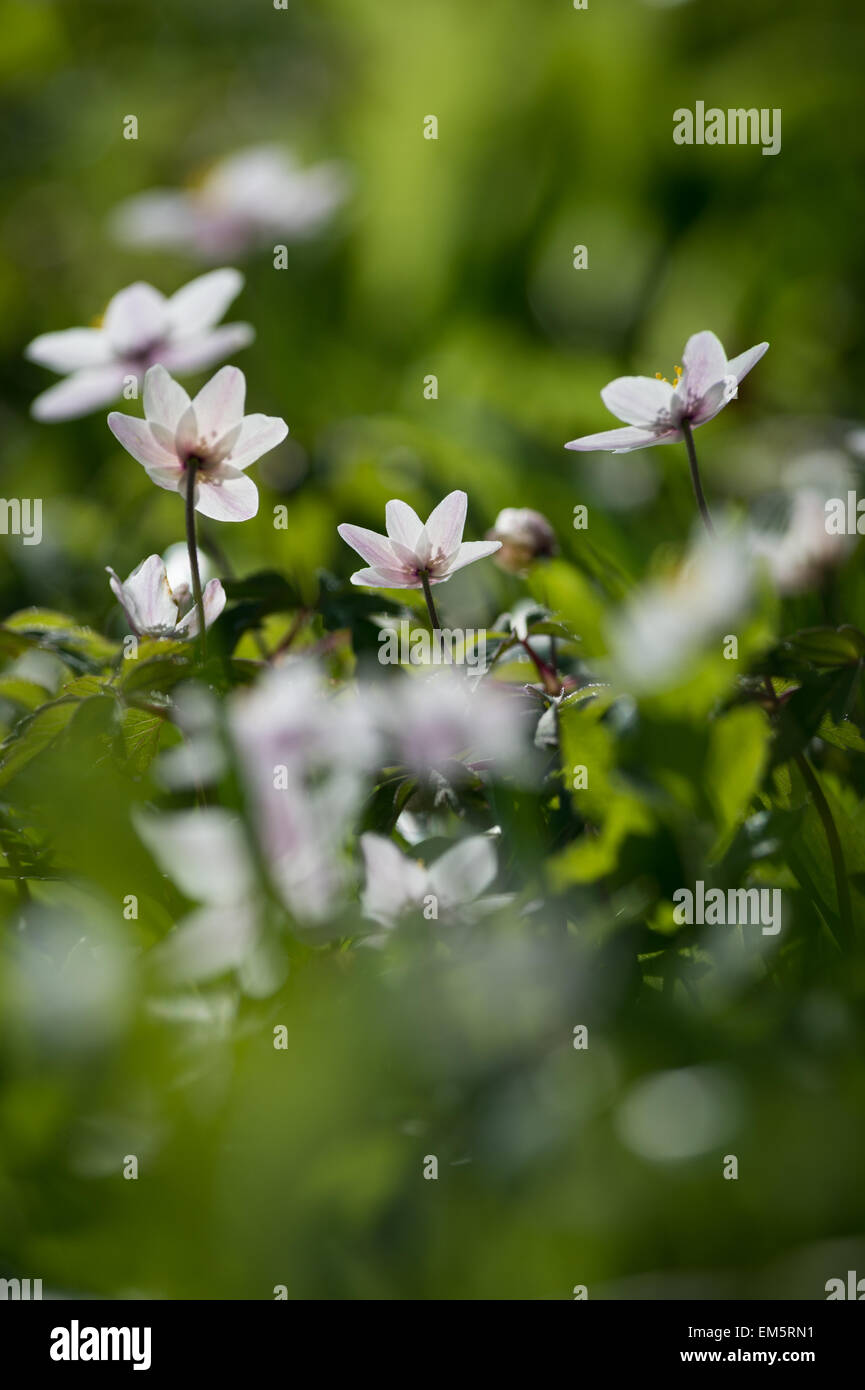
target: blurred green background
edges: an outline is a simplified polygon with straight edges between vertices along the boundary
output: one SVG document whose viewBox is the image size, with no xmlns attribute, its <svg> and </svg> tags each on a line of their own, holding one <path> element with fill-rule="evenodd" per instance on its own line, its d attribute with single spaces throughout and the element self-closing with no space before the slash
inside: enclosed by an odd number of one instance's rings
<svg viewBox="0 0 865 1390">
<path fill-rule="evenodd" d="M 255 522 L 210 529 L 238 575 L 277 567 L 311 593 L 319 566 L 347 578 L 357 561 L 335 532 L 341 520 L 379 528 L 390 496 L 426 512 L 452 487 L 469 492 L 468 539 L 481 537 L 502 507 L 537 507 L 553 522 L 561 552 L 535 585 L 582 633 L 584 658 L 601 654 L 603 607 L 685 541 L 694 519 L 683 449 L 678 446 L 622 457 L 566 454 L 564 441 L 613 425 L 597 394 L 613 375 L 671 373 L 689 334 L 711 327 L 732 356 L 767 338 L 772 346 L 730 409 L 697 438 L 712 505 L 758 508 L 805 458 L 859 471 L 845 440 L 862 418 L 865 185 L 861 71 L 865 18 L 856 0 L 656 3 L 492 0 L 409 5 L 390 0 L 322 0 L 277 10 L 267 1 L 0 0 L 3 201 L 0 210 L 0 438 L 3 496 L 44 499 L 44 542 L 0 545 L 2 614 L 31 605 L 57 609 L 116 637 L 125 629 L 104 578 L 183 537 L 180 499 L 154 488 L 108 432 L 103 412 L 58 426 L 32 422 L 28 403 L 54 379 L 21 355 L 36 334 L 92 322 L 118 288 L 142 278 L 169 294 L 207 267 L 179 255 L 119 248 L 107 226 L 119 201 L 155 186 L 180 186 L 244 145 L 281 142 L 309 163 L 337 157 L 351 170 L 352 194 L 328 226 L 276 271 L 267 248 L 237 260 L 247 286 L 226 317 L 252 321 L 258 337 L 236 360 L 247 375 L 249 409 L 286 417 L 290 439 L 253 469 L 263 502 Z M 315 955 L 272 1000 L 237 1004 L 228 988 L 178 1001 L 152 1000 L 138 977 L 134 953 L 166 928 L 166 887 L 129 826 L 128 809 L 154 789 L 89 756 L 86 727 L 56 757 L 3 787 L 9 820 L 37 821 L 65 878 L 34 891 L 56 904 L 45 976 L 21 978 L 11 881 L 3 898 L 11 936 L 0 967 L 5 1018 L 0 1103 L 0 1274 L 42 1277 L 53 1290 L 116 1297 L 242 1297 L 403 1298 L 568 1298 L 579 1283 L 594 1297 L 822 1297 L 826 1279 L 865 1266 L 862 962 L 820 949 L 805 905 L 785 965 L 769 977 L 759 944 L 698 964 L 688 989 L 675 984 L 661 934 L 654 979 L 639 910 L 646 875 L 677 885 L 694 808 L 686 798 L 618 867 L 615 882 L 581 885 L 531 933 L 512 923 L 450 962 L 405 949 L 384 973 L 374 952 Z M 708 105 L 782 108 L 783 152 L 674 146 L 671 113 L 700 99 Z M 444 620 L 491 623 L 522 584 L 485 564 L 440 589 Z M 865 596 L 858 554 L 834 583 L 831 620 L 865 624 Z M 837 756 L 838 795 L 861 853 L 861 753 Z M 524 862 L 540 856 L 530 805 L 507 813 Z M 816 597 L 787 601 L 777 632 L 824 620 Z M 131 892 L 152 898 L 151 921 L 126 924 L 117 905 Z M 76 942 L 104 934 L 103 969 L 76 966 Z M 675 1125 L 696 1095 L 695 1138 L 675 1144 Z M 739 1155 L 740 1181 L 721 1181 L 721 1155 Z M 123 1155 L 140 1156 L 140 1180 L 122 1180 Z M 426 1153 L 440 1157 L 439 1182 L 421 1178 Z M 589 1025 L 589 1051 L 573 1051 L 571 1031 Z M 572 510 L 590 506 L 589 531 L 573 531 Z M 289 1026 L 288 1051 L 273 1050 L 272 1027 Z M 121 138 L 126 114 L 139 117 L 138 141 Z M 272 527 L 275 504 L 288 504 L 288 531 Z M 651 1136 L 670 1130 L 673 1151 L 656 1153 Z M 588 270 L 572 268 L 574 245 L 588 246 Z M 577 904 L 585 932 L 560 929 Z M 422 138 L 426 115 L 438 117 L 438 140 Z M 438 376 L 438 400 L 423 397 L 427 374 Z"/>
</svg>

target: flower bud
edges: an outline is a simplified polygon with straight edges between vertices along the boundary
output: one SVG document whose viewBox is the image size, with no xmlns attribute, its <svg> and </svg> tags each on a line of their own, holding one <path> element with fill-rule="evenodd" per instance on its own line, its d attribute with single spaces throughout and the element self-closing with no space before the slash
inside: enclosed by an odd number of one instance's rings
<svg viewBox="0 0 865 1390">
<path fill-rule="evenodd" d="M 556 553 L 557 547 L 555 534 L 550 523 L 544 515 L 535 510 L 527 508 L 505 508 L 498 515 L 493 527 L 488 533 L 488 539 L 501 541 L 502 548 L 495 556 L 495 562 L 512 573 L 521 573 L 536 560 L 550 557 Z"/>
</svg>

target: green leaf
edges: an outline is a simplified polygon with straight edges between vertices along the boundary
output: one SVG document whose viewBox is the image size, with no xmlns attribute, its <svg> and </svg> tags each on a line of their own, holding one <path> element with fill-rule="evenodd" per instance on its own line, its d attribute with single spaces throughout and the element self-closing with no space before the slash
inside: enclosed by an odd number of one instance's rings
<svg viewBox="0 0 865 1390">
<path fill-rule="evenodd" d="M 38 638 L 38 645 L 54 650 L 85 657 L 88 662 L 101 666 L 114 660 L 120 649 L 119 643 L 107 639 L 89 627 L 81 626 L 70 616 L 52 610 L 29 608 L 15 613 L 6 620 L 5 627 L 9 632 Z"/>
<path fill-rule="evenodd" d="M 10 675 L 0 676 L 0 697 L 31 711 L 46 703 L 51 697 L 50 693 L 42 686 L 34 682 Z"/>
<path fill-rule="evenodd" d="M 848 626 L 836 630 L 828 627 L 801 630 L 788 639 L 787 644 L 794 655 L 820 668 L 840 667 L 855 664 L 865 655 L 865 640 L 856 629 Z"/>
<path fill-rule="evenodd" d="M 146 771 L 158 751 L 160 739 L 165 723 L 164 717 L 138 708 L 126 708 L 121 719 L 121 738 L 127 768 L 133 775 L 140 776 Z"/>
<path fill-rule="evenodd" d="M 0 747 L 0 786 L 6 785 L 28 763 L 47 748 L 62 734 L 81 706 L 81 700 L 75 697 L 65 697 L 41 708 L 17 725 Z"/>
<path fill-rule="evenodd" d="M 713 853 L 714 858 L 723 852 L 747 814 L 752 800 L 759 788 L 767 765 L 771 728 L 765 713 L 754 704 L 735 708 L 715 721 L 710 728 L 709 745 L 705 769 L 706 791 L 715 813 L 718 837 Z"/>
<path fill-rule="evenodd" d="M 801 685 L 781 706 L 777 719 L 775 740 L 772 752 L 772 764 L 784 763 L 802 751 L 817 733 L 824 718 L 829 715 L 836 724 L 843 720 L 859 677 L 858 664 L 823 674 L 812 673 L 804 678 Z"/>
</svg>

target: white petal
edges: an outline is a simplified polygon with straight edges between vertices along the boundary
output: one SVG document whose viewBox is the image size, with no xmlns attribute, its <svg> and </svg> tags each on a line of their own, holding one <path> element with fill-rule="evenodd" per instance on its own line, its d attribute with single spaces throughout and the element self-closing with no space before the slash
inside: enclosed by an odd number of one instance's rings
<svg viewBox="0 0 865 1390">
<path fill-rule="evenodd" d="M 338 535 L 370 564 L 384 571 L 404 572 L 407 567 L 399 561 L 391 540 L 366 528 L 346 523 L 337 526 Z"/>
<path fill-rule="evenodd" d="M 243 420 L 246 385 L 244 373 L 234 366 L 227 366 L 220 369 L 198 393 L 192 402 L 197 420 L 200 440 L 215 444 L 231 430 L 239 426 Z"/>
<path fill-rule="evenodd" d="M 598 433 L 568 442 L 564 447 L 573 451 L 608 451 L 616 453 L 623 453 L 671 441 L 682 437 L 676 429 L 659 433 L 653 430 L 628 427 Z"/>
<path fill-rule="evenodd" d="M 444 573 L 436 575 L 437 579 L 442 580 L 464 567 L 476 561 L 487 557 L 497 552 L 501 547 L 502 543 L 498 541 L 480 541 L 478 542 L 463 542 L 457 551 L 448 561 Z"/>
<path fill-rule="evenodd" d="M 227 458 L 232 467 L 243 470 L 264 454 L 282 442 L 289 432 L 286 422 L 278 417 L 269 417 L 262 414 L 245 416 Z"/>
<path fill-rule="evenodd" d="M 405 907 L 422 900 L 427 881 L 426 871 L 415 861 L 408 859 L 391 840 L 373 833 L 367 833 L 359 837 L 365 863 L 365 886 L 362 898 L 363 911 L 368 917 L 386 924 L 393 921 Z"/>
<path fill-rule="evenodd" d="M 175 984 L 208 980 L 240 966 L 253 948 L 258 930 L 257 912 L 245 903 L 228 907 L 206 907 L 191 913 L 151 953 L 151 962 Z"/>
<path fill-rule="evenodd" d="M 729 361 L 727 365 L 727 371 L 735 377 L 739 383 L 744 377 L 762 357 L 769 347 L 768 342 L 764 342 L 749 349 Z"/>
<path fill-rule="evenodd" d="M 173 340 L 188 338 L 200 334 L 202 330 L 211 328 L 220 321 L 227 309 L 243 288 L 244 278 L 240 272 L 232 268 L 224 268 L 210 272 L 191 281 L 175 293 L 167 302 L 166 308 L 169 322 L 169 330 Z"/>
<path fill-rule="evenodd" d="M 387 569 L 377 567 L 361 569 L 352 574 L 350 582 L 357 586 L 379 588 L 415 588 L 420 589 L 422 585 L 419 579 L 408 576 L 403 570 Z"/>
<path fill-rule="evenodd" d="M 145 415 L 149 423 L 163 426 L 171 435 L 175 434 L 181 419 L 190 406 L 190 396 L 173 378 L 163 365 L 154 365 L 147 371 L 144 382 L 143 403 Z"/>
<path fill-rule="evenodd" d="M 450 556 L 460 545 L 465 525 L 467 505 L 467 494 L 460 490 L 455 490 L 446 496 L 435 508 L 426 521 L 424 529 L 430 543 L 431 555 Z"/>
<path fill-rule="evenodd" d="M 165 566 L 161 558 L 154 554 L 140 563 L 123 584 L 123 604 L 135 632 L 159 631 L 168 632 L 174 630 L 178 619 L 178 608 L 168 583 Z"/>
<path fill-rule="evenodd" d="M 159 360 L 171 371 L 189 373 L 207 368 L 246 347 L 254 340 L 255 332 L 250 324 L 238 323 L 203 331 L 187 339 L 169 343 L 159 351 Z"/>
<path fill-rule="evenodd" d="M 32 341 L 25 350 L 25 355 L 29 360 L 64 374 L 82 369 L 103 366 L 111 361 L 112 355 L 107 338 L 101 330 L 92 328 L 76 328 L 68 330 L 42 334 Z"/>
<path fill-rule="evenodd" d="M 638 376 L 617 378 L 603 388 L 600 394 L 605 405 L 616 417 L 630 425 L 652 428 L 656 420 L 670 413 L 673 389 L 669 383 L 655 378 Z"/>
<path fill-rule="evenodd" d="M 120 204 L 112 213 L 110 223 L 112 234 L 119 242 L 135 246 L 152 246 L 183 247 L 194 239 L 196 221 L 188 195 L 184 192 L 156 189 L 133 197 Z"/>
<path fill-rule="evenodd" d="M 175 454 L 168 451 L 159 441 L 147 421 L 117 412 L 110 412 L 107 422 L 112 432 L 124 448 L 149 471 L 156 470 L 163 474 L 177 479 L 183 476 L 183 468 Z"/>
<path fill-rule="evenodd" d="M 120 364 L 78 371 L 43 392 L 31 404 L 31 413 L 35 419 L 45 422 L 49 422 L 78 418 L 115 401 L 120 394 L 123 386 L 125 370 Z"/>
<path fill-rule="evenodd" d="M 402 544 L 413 552 L 424 528 L 418 514 L 406 503 L 398 499 L 393 499 L 386 504 L 386 528 L 388 537 Z"/>
<path fill-rule="evenodd" d="M 219 616 L 225 607 L 226 597 L 222 584 L 218 579 L 211 579 L 205 587 L 202 594 L 204 611 L 205 628 L 208 629 Z M 187 633 L 191 638 L 198 635 L 200 625 L 197 605 L 194 605 L 177 626 L 177 631 Z"/>
<path fill-rule="evenodd" d="M 464 840 L 445 852 L 428 870 L 429 889 L 438 897 L 440 907 L 446 908 L 469 902 L 479 896 L 494 879 L 497 871 L 497 857 L 493 844 L 487 836 L 477 835 Z"/>
<path fill-rule="evenodd" d="M 220 521 L 237 522 L 251 519 L 257 514 L 259 502 L 258 489 L 250 477 L 238 471 L 233 477 L 234 470 L 229 470 L 223 465 L 221 474 L 213 479 L 206 474 L 199 474 L 195 507 L 201 514 Z"/>
<path fill-rule="evenodd" d="M 121 291 L 110 301 L 104 317 L 103 329 L 115 353 L 119 356 L 135 356 L 148 350 L 165 337 L 168 327 L 165 297 L 152 286 L 144 282 L 138 282 Z"/>
<path fill-rule="evenodd" d="M 712 387 L 726 376 L 728 371 L 726 353 L 717 336 L 712 331 L 703 331 L 694 335 L 688 340 L 683 353 L 682 362 L 684 370 L 677 394 L 693 405 Z"/>
<path fill-rule="evenodd" d="M 190 899 L 215 906 L 241 904 L 253 890 L 254 876 L 244 833 L 239 821 L 222 808 L 211 807 L 204 810 L 133 814 L 136 830 L 162 870 L 169 876 L 184 895 Z"/>
</svg>

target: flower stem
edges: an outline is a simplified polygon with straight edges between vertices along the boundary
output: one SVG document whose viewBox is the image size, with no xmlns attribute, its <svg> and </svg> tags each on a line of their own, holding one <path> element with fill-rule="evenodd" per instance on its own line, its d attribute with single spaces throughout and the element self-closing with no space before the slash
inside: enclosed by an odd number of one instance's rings
<svg viewBox="0 0 865 1390">
<path fill-rule="evenodd" d="M 815 773 L 803 751 L 794 754 L 794 760 L 809 792 L 822 823 L 832 861 L 842 938 L 842 944 L 850 945 L 853 940 L 853 925 L 850 892 L 842 845 L 830 806 Z M 778 700 L 771 677 L 766 676 L 763 681 L 774 704 L 777 705 Z"/>
<path fill-rule="evenodd" d="M 199 625 L 199 642 L 200 658 L 203 664 L 206 658 L 206 643 L 204 610 L 197 548 L 195 514 L 195 475 L 198 462 L 194 459 L 189 459 L 187 466 L 187 484 L 185 504 L 186 534 L 194 601 L 198 613 Z"/>
<path fill-rule="evenodd" d="M 420 577 L 426 602 L 428 612 L 433 630 L 440 630 L 440 624 L 432 594 L 428 573 L 424 570 L 420 570 Z"/>
<path fill-rule="evenodd" d="M 688 420 L 682 420 L 680 427 L 686 446 L 690 467 L 692 482 L 698 506 L 703 522 L 710 537 L 715 538 L 715 532 L 703 490 L 701 481 L 691 425 Z"/>
</svg>

